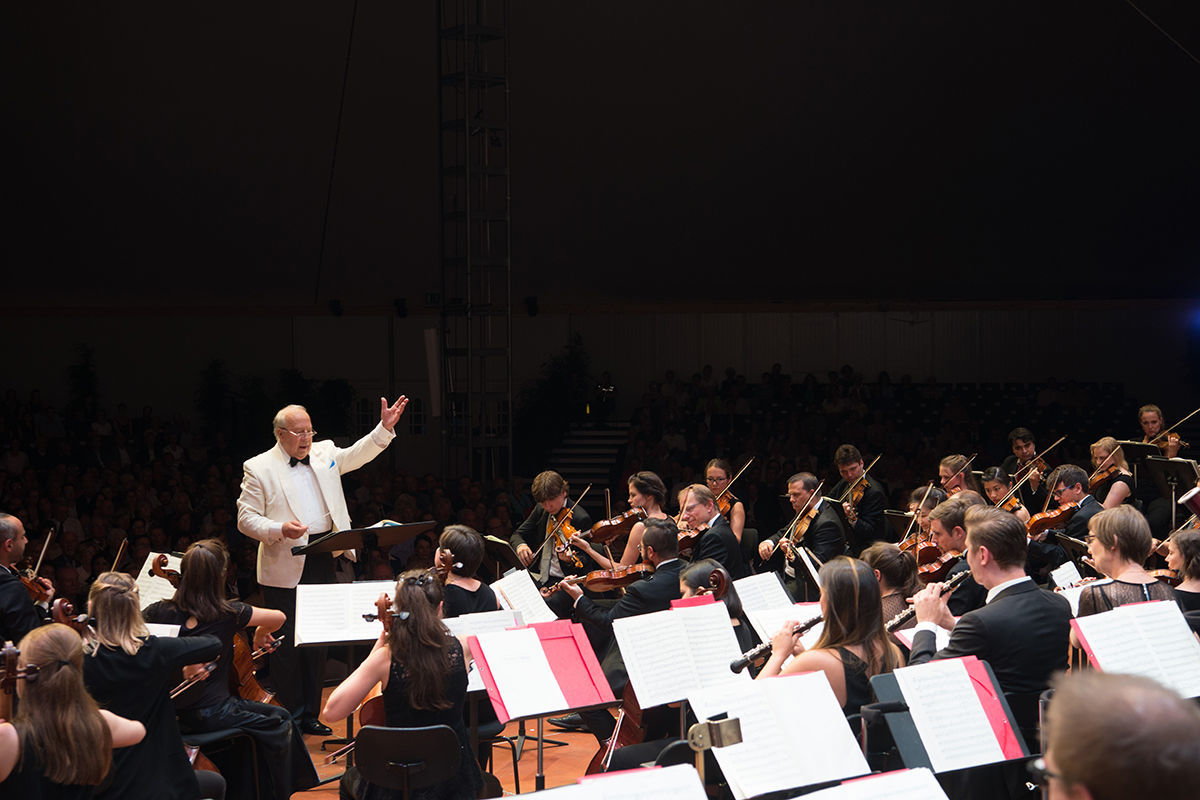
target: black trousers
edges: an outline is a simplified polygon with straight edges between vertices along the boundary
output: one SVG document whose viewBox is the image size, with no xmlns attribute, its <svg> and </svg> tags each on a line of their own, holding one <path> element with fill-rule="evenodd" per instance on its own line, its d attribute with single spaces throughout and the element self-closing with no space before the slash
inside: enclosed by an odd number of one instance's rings
<svg viewBox="0 0 1200 800">
<path fill-rule="evenodd" d="M 276 635 L 286 636 L 279 649 L 269 657 L 270 681 L 276 690 L 278 701 L 297 719 L 317 719 L 321 709 L 324 670 L 328 648 L 321 646 L 295 647 L 295 634 L 296 590 L 262 586 L 263 602 L 266 607 L 282 611 L 288 618 Z M 307 556 L 300 584 L 319 584 L 335 582 L 333 555 L 325 553 Z"/>
<path fill-rule="evenodd" d="M 213 760 L 227 777 L 226 796 L 231 800 L 288 800 L 293 792 L 306 790 L 316 784 L 317 776 L 303 739 L 287 711 L 279 707 L 231 697 L 219 703 L 206 707 L 181 710 L 178 715 L 181 730 L 186 733 L 207 732 L 231 728 L 243 730 L 255 740 L 257 755 L 257 770 L 240 754 L 220 755 L 213 753 Z M 257 787 L 252 777 L 256 771 L 258 776 Z"/>
</svg>

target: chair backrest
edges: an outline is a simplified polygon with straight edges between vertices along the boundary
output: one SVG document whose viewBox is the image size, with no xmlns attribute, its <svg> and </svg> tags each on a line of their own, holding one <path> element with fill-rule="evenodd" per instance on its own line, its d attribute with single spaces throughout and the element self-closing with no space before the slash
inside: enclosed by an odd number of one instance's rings
<svg viewBox="0 0 1200 800">
<path fill-rule="evenodd" d="M 453 777 L 458 769 L 460 758 L 460 745 L 455 732 L 445 725 L 411 728 L 363 727 L 356 736 L 355 758 L 360 773 L 370 783 L 383 787 L 402 791 L 406 794 L 413 790 L 428 787 Z"/>
</svg>

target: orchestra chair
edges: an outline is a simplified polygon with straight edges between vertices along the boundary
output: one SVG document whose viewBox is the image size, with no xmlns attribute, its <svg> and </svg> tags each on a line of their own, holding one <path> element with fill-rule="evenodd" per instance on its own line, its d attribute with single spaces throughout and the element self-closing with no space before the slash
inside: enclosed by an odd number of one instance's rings
<svg viewBox="0 0 1200 800">
<path fill-rule="evenodd" d="M 459 741 L 453 729 L 444 725 L 410 728 L 393 728 L 378 726 L 365 726 L 357 733 L 355 754 L 358 769 L 364 779 L 375 785 L 401 791 L 404 800 L 409 800 L 413 790 L 429 787 L 453 777 L 459 766 Z"/>
<path fill-rule="evenodd" d="M 1037 691 L 1018 693 L 1004 693 L 1005 700 L 1008 704 L 1019 729 L 1031 754 L 1037 754 L 1042 752 L 1040 733 L 1042 710 L 1042 697 L 1048 690 L 1037 690 Z"/>
<path fill-rule="evenodd" d="M 259 763 L 256 740 L 247 732 L 239 727 L 206 732 L 182 733 L 182 740 L 186 747 L 195 747 L 216 765 L 227 782 L 254 787 L 256 798 L 260 787 Z"/>
<path fill-rule="evenodd" d="M 486 771 L 492 771 L 493 765 L 493 750 L 495 745 L 505 745 L 510 749 L 514 784 L 514 794 L 521 794 L 518 762 L 520 753 L 515 738 L 501 735 L 505 725 L 494 719 L 480 723 L 478 727 L 479 754 L 482 768 Z"/>
</svg>

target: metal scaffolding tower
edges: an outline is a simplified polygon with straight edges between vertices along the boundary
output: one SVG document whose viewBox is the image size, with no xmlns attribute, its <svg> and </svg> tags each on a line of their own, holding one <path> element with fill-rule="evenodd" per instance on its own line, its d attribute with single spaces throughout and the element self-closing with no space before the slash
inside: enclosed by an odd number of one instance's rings
<svg viewBox="0 0 1200 800">
<path fill-rule="evenodd" d="M 482 480 L 512 475 L 511 295 L 508 0 L 438 0 L 438 137 L 441 276 L 442 280 L 440 349 L 442 362 L 443 472 L 447 475 L 467 474 Z"/>
</svg>

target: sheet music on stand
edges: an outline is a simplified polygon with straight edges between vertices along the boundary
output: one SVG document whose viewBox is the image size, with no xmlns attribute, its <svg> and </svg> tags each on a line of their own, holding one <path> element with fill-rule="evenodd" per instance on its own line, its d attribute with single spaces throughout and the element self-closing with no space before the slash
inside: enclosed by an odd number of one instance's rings
<svg viewBox="0 0 1200 800">
<path fill-rule="evenodd" d="M 823 672 L 813 672 L 755 681 L 748 681 L 693 691 L 687 697 L 698 719 L 705 720 L 724 714 L 741 722 L 742 743 L 712 750 L 736 799 L 743 800 L 770 792 L 782 791 L 869 774 L 870 769 Z"/>
<path fill-rule="evenodd" d="M 821 614 L 820 602 L 787 604 L 787 606 L 749 611 L 746 615 L 762 642 L 768 641 L 789 621 L 803 623 Z M 824 622 L 820 622 L 801 636 L 801 640 L 806 649 L 812 649 L 823 631 Z"/>
<path fill-rule="evenodd" d="M 947 796 L 931 771 L 926 768 L 915 768 L 877 774 L 844 782 L 839 786 L 814 792 L 805 796 L 811 800 L 947 800 Z"/>
<path fill-rule="evenodd" d="M 1073 616 L 1078 616 L 1079 606 L 1081 594 L 1090 586 L 1098 586 L 1111 583 L 1113 579 L 1106 578 L 1067 587 L 1056 591 L 1070 603 Z"/>
<path fill-rule="evenodd" d="M 172 599 L 176 591 L 174 586 L 166 579 L 150 573 L 150 567 L 160 555 L 166 555 L 167 559 L 166 568 L 178 572 L 181 567 L 181 556 L 169 553 L 163 554 L 150 552 L 139 571 L 135 581 L 139 591 L 140 606 L 143 611 L 152 604 L 159 601 Z"/>
<path fill-rule="evenodd" d="M 773 571 L 749 576 L 734 581 L 733 584 L 744 609 L 747 613 L 774 608 L 790 607 L 793 603 L 777 573 Z"/>
<path fill-rule="evenodd" d="M 520 611 L 526 623 L 550 622 L 558 618 L 547 605 L 532 577 L 527 570 L 521 569 L 515 571 L 492 583 L 491 586 L 502 608 Z"/>
<path fill-rule="evenodd" d="M 751 679 L 747 672 L 733 673 L 728 664 L 741 654 L 724 602 L 678 608 L 614 620 L 613 629 L 632 686 L 641 707 L 647 708 L 685 699 L 690 692 L 698 689 L 746 682 Z"/>
<path fill-rule="evenodd" d="M 365 620 L 362 615 L 376 613 L 375 603 L 381 593 L 393 594 L 395 581 L 385 580 L 348 583 L 314 584 L 299 584 L 296 588 L 295 646 L 374 642 L 382 630 L 382 622 Z"/>
<path fill-rule="evenodd" d="M 649 768 L 582 776 L 577 783 L 520 795 L 531 800 L 707 800 L 703 785 L 694 767 L 688 763 L 660 768 Z"/>
<path fill-rule="evenodd" d="M 943 659 L 916 666 L 894 670 L 895 676 L 931 762 L 933 770 L 940 773 L 1002 761 L 1004 756 L 987 716 L 977 699 L 975 691 L 962 659 Z"/>
<path fill-rule="evenodd" d="M 1193 634 L 1178 605 L 1168 600 L 1124 605 L 1107 612 L 1073 619 L 1071 623 L 1094 666 L 1106 672 L 1140 675 L 1151 678 L 1189 698 L 1200 696 L 1200 643 Z"/>
</svg>

